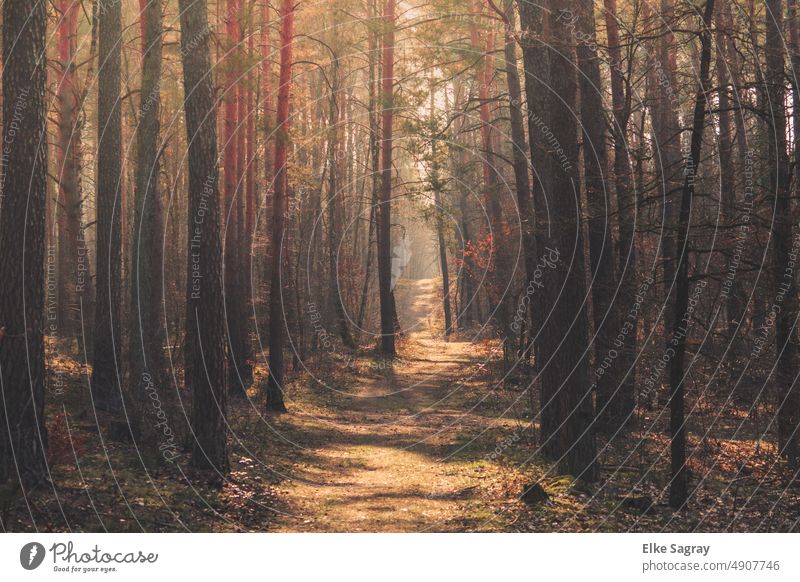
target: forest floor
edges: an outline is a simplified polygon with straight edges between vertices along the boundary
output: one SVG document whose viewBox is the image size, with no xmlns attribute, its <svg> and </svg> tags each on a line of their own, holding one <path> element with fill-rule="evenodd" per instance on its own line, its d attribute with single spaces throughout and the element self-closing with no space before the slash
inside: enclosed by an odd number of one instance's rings
<svg viewBox="0 0 800 582">
<path fill-rule="evenodd" d="M 489 393 L 480 394 L 474 385 L 482 380 L 481 370 L 490 358 L 489 352 L 466 340 L 446 341 L 431 313 L 438 312 L 440 287 L 434 279 L 412 281 L 397 290 L 398 309 L 405 332 L 398 361 L 372 360 L 354 382 L 328 391 L 325 404 L 310 411 L 281 418 L 280 430 L 307 451 L 294 476 L 279 487 L 278 495 L 288 510 L 274 524 L 278 531 L 505 531 L 512 528 L 508 495 L 498 495 L 498 488 L 524 477 L 501 471 L 492 457 L 497 442 L 518 442 L 523 422 L 515 415 L 494 415 Z"/>
<path fill-rule="evenodd" d="M 221 486 L 188 468 L 188 453 L 180 453 L 175 463 L 132 443 L 124 424 L 94 411 L 86 384 L 90 369 L 48 341 L 48 420 L 51 478 L 26 499 L 13 490 L 0 489 L 0 531 L 208 531 L 352 532 L 633 531 L 797 531 L 800 520 L 800 489 L 762 429 L 769 412 L 747 412 L 727 401 L 690 394 L 688 405 L 695 411 L 689 433 L 691 499 L 685 511 L 673 512 L 667 505 L 669 450 L 664 402 L 639 410 L 631 433 L 611 440 L 598 436 L 602 480 L 589 485 L 559 474 L 536 453 L 536 423 L 528 388 L 531 369 L 518 369 L 505 376 L 498 342 L 456 334 L 444 339 L 437 280 L 400 281 L 396 294 L 404 330 L 395 360 L 384 360 L 374 351 L 345 352 L 322 345 L 299 361 L 286 392 L 288 414 L 264 415 L 261 389 L 265 380 L 265 366 L 257 364 L 250 398 L 234 400 L 229 405 L 231 471 Z M 180 388 L 177 405 L 162 393 L 171 427 L 187 443 L 188 399 Z M 547 498 L 520 500 L 531 484 L 542 486 Z M 708 437 L 711 424 L 722 438 Z"/>
</svg>

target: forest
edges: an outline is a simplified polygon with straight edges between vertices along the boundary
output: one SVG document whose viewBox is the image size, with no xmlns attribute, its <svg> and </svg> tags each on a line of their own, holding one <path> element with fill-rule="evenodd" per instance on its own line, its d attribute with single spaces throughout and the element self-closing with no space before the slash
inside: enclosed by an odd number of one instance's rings
<svg viewBox="0 0 800 582">
<path fill-rule="evenodd" d="M 3 0 L 0 194 L 0 531 L 11 532 L 800 532 L 800 7 L 792 0 Z"/>
</svg>

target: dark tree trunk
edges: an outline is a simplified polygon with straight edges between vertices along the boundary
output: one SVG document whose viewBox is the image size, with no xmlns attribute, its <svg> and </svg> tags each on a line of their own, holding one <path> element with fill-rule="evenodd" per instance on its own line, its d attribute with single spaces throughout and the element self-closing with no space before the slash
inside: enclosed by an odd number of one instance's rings
<svg viewBox="0 0 800 582">
<path fill-rule="evenodd" d="M 269 342 L 269 375 L 266 392 L 266 407 L 268 411 L 282 412 L 286 411 L 283 395 L 284 383 L 284 341 L 287 322 L 282 290 L 284 256 L 288 251 L 285 237 L 288 179 L 287 165 L 289 118 L 289 104 L 291 84 L 294 25 L 294 11 L 293 0 L 283 0 L 281 11 L 281 29 L 280 38 L 281 56 L 276 118 L 275 175 L 273 203 L 273 226 L 271 236 L 272 263 L 271 270 Z"/>
<path fill-rule="evenodd" d="M 235 269 L 233 275 L 233 308 L 229 316 L 232 320 L 230 327 L 230 335 L 229 384 L 232 394 L 246 395 L 246 391 L 252 381 L 252 372 L 249 361 L 251 355 L 248 343 L 247 312 L 247 279 L 246 275 L 248 246 L 247 241 L 246 205 L 247 191 L 246 179 L 248 171 L 246 163 L 247 159 L 247 89 L 246 76 L 240 72 L 240 67 L 236 67 L 238 80 L 236 94 L 237 105 L 236 116 L 236 165 L 235 216 L 233 236 Z M 240 0 L 237 7 L 236 48 L 234 52 L 240 62 L 244 57 L 244 23 L 246 15 Z"/>
<path fill-rule="evenodd" d="M 717 9 L 716 26 L 716 41 L 717 45 L 715 66 L 719 88 L 718 92 L 719 154 L 721 198 L 720 202 L 724 226 L 726 230 L 725 239 L 728 244 L 729 252 L 733 253 L 738 239 L 736 225 L 737 220 L 736 211 L 736 187 L 733 154 L 732 118 L 731 104 L 728 91 L 730 87 L 728 68 L 732 65 L 726 62 L 726 48 L 727 41 L 724 31 L 724 0 Z M 742 320 L 746 298 L 742 296 L 740 285 L 735 276 L 723 283 L 723 297 L 725 298 L 726 320 L 729 336 L 732 337 Z M 729 268 L 735 268 L 732 253 Z"/>
<path fill-rule="evenodd" d="M 116 0 L 99 0 L 99 72 L 96 211 L 97 215 L 96 289 L 97 295 L 95 319 L 94 352 L 91 388 L 94 407 L 116 413 L 121 412 L 121 379 L 122 375 L 120 322 L 121 314 L 121 294 L 122 168 L 121 152 L 122 140 L 120 87 L 121 79 L 121 3 Z"/>
<path fill-rule="evenodd" d="M 546 25 L 543 3 L 528 0 L 518 0 L 521 28 L 521 45 L 524 65 L 529 147 L 533 173 L 532 194 L 535 224 L 534 229 L 537 252 L 537 264 L 544 258 L 549 232 L 547 204 L 551 185 L 552 173 L 549 169 L 550 156 L 548 152 L 549 147 L 545 136 L 549 128 L 548 98 L 551 52 L 549 44 L 549 29 Z M 529 334 L 536 375 L 541 388 L 544 357 L 543 335 L 547 308 L 544 295 L 536 285 L 529 283 L 525 291 L 529 306 Z M 536 414 L 536 380 L 534 377 L 529 388 L 532 411 Z M 556 284 L 545 276 L 540 278 L 540 285 Z M 544 441 L 544 433 L 540 433 L 540 442 Z M 543 398 L 543 391 L 538 395 Z"/>
<path fill-rule="evenodd" d="M 711 51 L 711 28 L 714 0 L 707 0 L 703 15 L 702 29 L 700 33 L 701 44 L 699 85 L 694 106 L 689 157 L 686 162 L 684 184 L 682 188 L 675 262 L 676 266 L 675 296 L 671 338 L 668 344 L 668 350 L 672 350 L 672 358 L 670 362 L 670 399 L 671 479 L 669 496 L 670 506 L 679 509 L 683 507 L 688 497 L 688 471 L 686 465 L 686 426 L 684 412 L 685 379 L 683 365 L 691 316 L 688 312 L 689 300 L 689 245 L 690 223 L 697 171 L 701 159 L 703 135 L 708 98 Z"/>
<path fill-rule="evenodd" d="M 544 253 L 543 248 L 547 241 L 547 197 L 551 187 L 551 173 L 548 168 L 550 157 L 548 151 L 549 147 L 545 135 L 549 128 L 547 101 L 550 90 L 548 84 L 551 54 L 548 44 L 549 35 L 541 3 L 528 0 L 518 0 L 522 32 L 521 43 L 525 75 L 525 85 L 530 155 L 533 172 L 532 194 L 535 223 L 534 229 L 537 253 Z M 534 293 L 529 311 L 532 325 L 532 337 L 538 335 L 544 322 L 541 317 L 544 312 L 541 293 Z"/>
<path fill-rule="evenodd" d="M 440 175 L 440 167 L 437 149 L 438 131 L 435 113 L 435 84 L 432 71 L 431 73 L 430 92 L 430 121 L 431 143 L 431 156 L 430 185 L 434 195 L 434 206 L 437 241 L 440 268 L 442 276 L 442 299 L 444 322 L 445 326 L 444 331 L 445 338 L 449 336 L 452 330 L 452 316 L 450 298 L 450 285 L 446 245 L 444 231 L 442 199 L 441 195 L 444 185 Z"/>
<path fill-rule="evenodd" d="M 616 346 L 619 354 L 615 363 L 621 376 L 618 381 L 615 407 L 609 411 L 627 411 L 620 421 L 633 411 L 636 374 L 637 332 L 640 311 L 635 301 L 636 291 L 636 239 L 635 227 L 638 216 L 635 194 L 631 181 L 631 171 L 626 134 L 630 111 L 625 90 L 625 80 L 622 69 L 621 44 L 617 19 L 616 0 L 604 0 L 606 26 L 608 35 L 613 119 L 612 133 L 614 148 L 614 182 L 618 212 L 618 255 L 617 268 L 619 287 L 616 303 L 628 312 L 620 316 L 622 346 Z M 600 411 L 602 405 L 598 402 L 598 413 L 602 427 L 603 419 L 609 419 L 608 428 L 620 425 Z"/>
<path fill-rule="evenodd" d="M 226 37 L 229 52 L 227 60 L 224 86 L 223 107 L 224 208 L 223 233 L 225 320 L 228 340 L 227 353 L 228 385 L 232 396 L 245 396 L 245 388 L 240 367 L 242 351 L 240 322 L 241 300 L 239 285 L 240 266 L 239 259 L 239 225 L 240 188 L 242 174 L 240 149 L 240 102 L 239 95 L 241 88 L 238 83 L 237 60 L 240 38 L 240 0 L 225 0 Z"/>
<path fill-rule="evenodd" d="M 683 165 L 681 156 L 680 127 L 677 110 L 678 90 L 676 82 L 676 48 L 673 30 L 674 22 L 673 0 L 661 0 L 661 14 L 652 20 L 651 25 L 663 27 L 657 40 L 650 70 L 651 78 L 647 84 L 652 94 L 647 97 L 652 103 L 652 127 L 654 139 L 656 143 L 656 163 L 658 182 L 654 193 L 662 200 L 662 228 L 660 236 L 665 304 L 665 318 L 672 311 L 671 300 L 673 295 L 671 290 L 675 279 L 675 241 L 679 206 L 675 201 L 681 190 Z"/>
<path fill-rule="evenodd" d="M 380 116 L 378 112 L 378 105 L 380 94 L 380 85 L 377 78 L 379 73 L 380 65 L 376 49 L 377 45 L 377 33 L 371 30 L 369 36 L 368 92 L 369 98 L 368 106 L 369 122 L 369 145 L 371 169 L 371 203 L 368 215 L 369 222 L 365 260 L 365 268 L 360 300 L 357 324 L 358 331 L 362 331 L 367 307 L 369 289 L 372 278 L 373 248 L 375 244 L 375 236 L 377 213 L 380 194 Z M 369 14 L 373 19 L 376 15 L 377 9 L 373 0 L 369 4 Z"/>
<path fill-rule="evenodd" d="M 793 468 L 800 466 L 800 389 L 797 376 L 800 363 L 800 344 L 795 326 L 798 310 L 796 274 L 793 268 L 793 221 L 791 211 L 790 177 L 786 138 L 785 84 L 783 26 L 783 0 L 766 0 L 766 69 L 765 78 L 767 98 L 767 125 L 769 149 L 770 190 L 774 211 L 774 223 L 772 228 L 775 296 L 784 298 L 776 320 L 776 344 L 777 362 L 775 374 L 778 387 L 778 427 L 779 447 L 782 454 Z"/>
<path fill-rule="evenodd" d="M 598 56 L 596 50 L 596 30 L 592 0 L 579 0 L 576 27 L 581 34 L 581 41 L 577 43 L 576 51 L 579 70 L 580 104 L 583 144 L 582 152 L 586 195 L 588 206 L 588 230 L 592 288 L 596 370 L 593 378 L 596 385 L 598 425 L 602 429 L 614 433 L 631 418 L 634 404 L 633 393 L 626 390 L 623 379 L 627 371 L 615 361 L 619 354 L 613 342 L 621 331 L 620 302 L 616 296 L 617 291 L 612 236 L 613 230 L 610 193 L 606 186 L 608 165 L 602 87 Z"/>
<path fill-rule="evenodd" d="M 535 234 L 535 219 L 532 201 L 531 183 L 528 172 L 528 147 L 525 135 L 523 105 L 523 100 L 517 62 L 516 43 L 513 32 L 516 28 L 514 5 L 512 0 L 505 0 L 503 17 L 505 25 L 504 50 L 506 76 L 508 88 L 514 174 L 521 235 L 527 279 L 526 287 L 534 279 L 538 261 Z"/>
<path fill-rule="evenodd" d="M 137 131 L 137 156 L 132 251 L 130 268 L 131 276 L 131 336 L 129 357 L 130 371 L 130 396 L 138 402 L 146 399 L 147 391 L 151 386 L 159 390 L 165 387 L 168 381 L 164 357 L 165 331 L 163 326 L 162 297 L 162 213 L 159 154 L 160 146 L 160 99 L 162 48 L 162 6 L 160 0 L 140 0 L 144 33 L 142 38 L 143 62 L 139 117 Z"/>
<path fill-rule="evenodd" d="M 46 4 L 33 0 L 18 0 L 3 3 L 3 53 L 2 90 L 4 155 L 1 161 L 4 180 L 0 185 L 3 203 L 0 215 L 0 247 L 3 253 L 0 269 L 0 378 L 2 384 L 0 418 L 0 483 L 19 481 L 24 495 L 49 475 L 46 458 L 47 442 L 44 413 L 45 375 L 43 334 L 46 182 L 47 178 L 46 139 L 45 66 Z"/>
<path fill-rule="evenodd" d="M 355 348 L 355 343 L 349 329 L 344 309 L 342 294 L 345 290 L 339 285 L 337 262 L 336 257 L 340 247 L 340 236 L 338 224 L 340 200 L 344 194 L 338 191 L 337 151 L 339 147 L 340 119 L 340 106 L 336 95 L 340 90 L 340 79 L 338 57 L 333 56 L 332 84 L 329 104 L 328 127 L 329 138 L 328 143 L 328 198 L 327 202 L 328 228 L 328 288 L 329 298 L 333 303 L 333 316 L 337 332 L 344 345 L 351 349 Z"/>
<path fill-rule="evenodd" d="M 384 22 L 383 40 L 382 97 L 382 164 L 381 171 L 382 179 L 378 212 L 378 261 L 381 329 L 381 350 L 387 357 L 395 357 L 395 310 L 392 286 L 391 233 L 392 160 L 393 132 L 394 74 L 394 40 L 395 18 L 395 0 L 386 0 L 383 18 Z"/>
<path fill-rule="evenodd" d="M 549 68 L 548 80 L 551 92 L 547 100 L 546 122 L 553 124 L 545 130 L 537 125 L 534 131 L 548 135 L 551 145 L 544 171 L 550 172 L 551 202 L 548 217 L 542 221 L 542 237 L 546 237 L 541 253 L 548 253 L 553 268 L 540 289 L 548 318 L 542 325 L 537 359 L 541 375 L 541 429 L 542 449 L 545 456 L 557 462 L 559 471 L 589 482 L 596 481 L 599 473 L 593 430 L 593 405 L 589 379 L 588 358 L 587 315 L 583 305 L 586 295 L 583 239 L 579 219 L 579 193 L 577 125 L 574 113 L 577 103 L 576 63 L 572 60 L 574 41 L 567 21 L 560 17 L 552 2 L 544 19 L 550 33 Z M 529 93 L 529 100 L 537 98 Z"/>
<path fill-rule="evenodd" d="M 225 474 L 229 469 L 227 445 L 224 302 L 222 288 L 222 257 L 220 229 L 219 172 L 217 154 L 216 121 L 212 82 L 206 2 L 200 0 L 180 0 L 181 37 L 189 166 L 189 186 L 187 307 L 185 359 L 186 384 L 192 394 L 192 414 L 193 442 L 191 463 L 193 467 Z"/>
<path fill-rule="evenodd" d="M 444 333 L 446 338 L 452 333 L 452 315 L 450 297 L 450 277 L 448 268 L 447 249 L 445 240 L 443 219 L 441 214 L 443 210 L 442 208 L 441 195 L 439 190 L 435 190 L 435 203 L 437 210 L 436 227 L 440 266 L 442 277 L 442 295 L 444 322 L 445 326 Z"/>
<path fill-rule="evenodd" d="M 82 227 L 82 209 L 80 179 L 80 146 L 81 124 L 79 114 L 79 92 L 76 76 L 77 66 L 76 57 L 79 11 L 79 5 L 68 0 L 61 0 L 58 28 L 58 54 L 63 73 L 57 88 L 58 118 L 58 147 L 57 172 L 59 188 L 57 213 L 58 219 L 58 286 L 57 290 L 58 310 L 55 332 L 63 338 L 80 337 L 81 300 L 85 297 L 87 273 L 86 255 Z M 82 344 L 79 339 L 79 353 Z"/>
</svg>

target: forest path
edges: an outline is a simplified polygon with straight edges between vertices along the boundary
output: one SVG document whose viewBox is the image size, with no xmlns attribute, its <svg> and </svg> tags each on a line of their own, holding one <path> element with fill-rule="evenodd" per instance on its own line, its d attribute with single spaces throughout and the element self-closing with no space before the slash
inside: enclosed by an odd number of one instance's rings
<svg viewBox="0 0 800 582">
<path fill-rule="evenodd" d="M 440 287 L 434 279 L 407 281 L 396 290 L 398 309 L 407 337 L 396 363 L 374 359 L 365 373 L 359 373 L 354 384 L 334 393 L 323 408 L 277 416 L 275 429 L 304 447 L 303 453 L 277 494 L 286 508 L 274 524 L 276 531 L 333 532 L 501 531 L 510 529 L 504 509 L 516 501 L 503 493 L 497 476 L 513 469 L 499 469 L 491 455 L 498 442 L 511 442 L 520 425 L 490 409 L 486 395 L 490 387 L 472 378 L 485 359 L 473 343 L 466 341 L 445 341 L 432 320 L 440 307 Z"/>
</svg>

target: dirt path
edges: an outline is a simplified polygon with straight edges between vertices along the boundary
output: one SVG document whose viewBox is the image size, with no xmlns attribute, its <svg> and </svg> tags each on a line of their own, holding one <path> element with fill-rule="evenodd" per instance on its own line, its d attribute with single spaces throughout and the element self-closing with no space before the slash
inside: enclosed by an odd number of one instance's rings
<svg viewBox="0 0 800 582">
<path fill-rule="evenodd" d="M 397 291 L 398 308 L 409 337 L 395 365 L 375 360 L 347 391 L 331 395 L 325 406 L 310 411 L 299 411 L 277 418 L 275 428 L 306 448 L 279 493 L 287 512 L 276 522 L 277 531 L 494 531 L 511 529 L 505 509 L 515 501 L 512 493 L 503 492 L 497 476 L 512 469 L 499 469 L 491 455 L 498 442 L 514 439 L 520 429 L 520 424 L 491 409 L 490 385 L 473 379 L 484 358 L 474 344 L 464 341 L 444 341 L 432 320 L 438 306 L 438 287 L 433 280 L 412 281 Z"/>
</svg>

